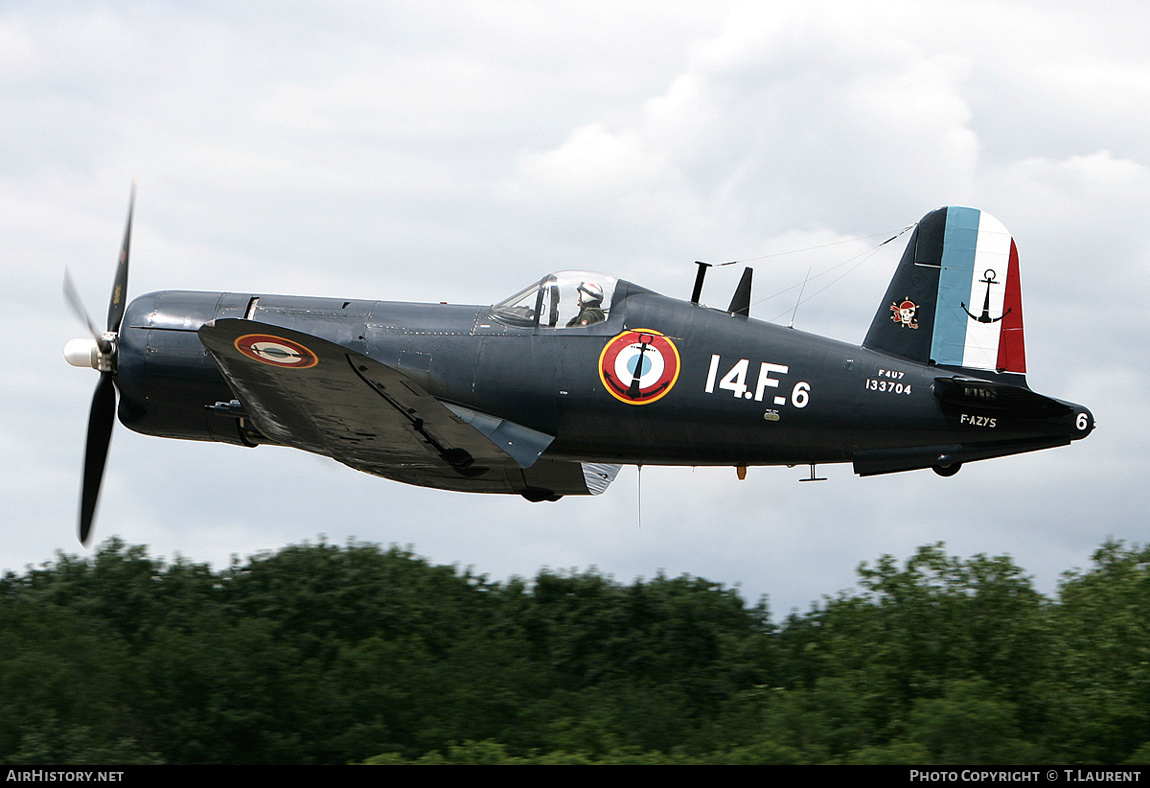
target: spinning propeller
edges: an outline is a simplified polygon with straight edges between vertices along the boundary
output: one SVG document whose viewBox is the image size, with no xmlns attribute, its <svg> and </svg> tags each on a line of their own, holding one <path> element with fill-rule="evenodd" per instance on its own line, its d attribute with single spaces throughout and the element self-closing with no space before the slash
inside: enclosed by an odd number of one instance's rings
<svg viewBox="0 0 1150 788">
<path fill-rule="evenodd" d="M 136 185 L 133 180 L 126 228 L 112 290 L 105 331 L 99 333 L 87 312 L 67 271 L 64 280 L 64 296 L 72 310 L 87 326 L 92 338 L 71 339 L 64 348 L 65 359 L 72 365 L 97 369 L 101 374 L 91 404 L 86 445 L 79 523 L 79 537 L 82 544 L 87 545 L 93 521 L 116 412 L 116 379 L 118 334 L 125 311 L 129 256 Z"/>
</svg>

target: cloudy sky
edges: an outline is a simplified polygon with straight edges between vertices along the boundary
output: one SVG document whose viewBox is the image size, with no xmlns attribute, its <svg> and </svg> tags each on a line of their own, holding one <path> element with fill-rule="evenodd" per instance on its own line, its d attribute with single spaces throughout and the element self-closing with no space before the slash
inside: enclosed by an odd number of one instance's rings
<svg viewBox="0 0 1150 788">
<path fill-rule="evenodd" d="M 1142 2 L 1108 2 L 1105 13 L 1078 3 L 1036 2 L 556 2 L 168 3 L 5 0 L 0 6 L 0 260 L 6 285 L 3 314 L 6 370 L 0 378 L 1 569 L 50 561 L 57 549 L 80 554 L 75 522 L 87 413 L 97 375 L 65 364 L 60 347 L 83 332 L 60 297 L 65 264 L 94 315 L 105 311 L 133 173 L 140 178 L 129 292 L 188 289 L 470 303 L 496 302 L 553 269 L 600 269 L 672 296 L 689 296 L 696 260 L 756 260 L 755 318 L 788 320 L 798 284 L 812 272 L 796 327 L 859 343 L 882 298 L 904 241 L 868 254 L 874 245 L 941 204 L 973 205 L 994 214 L 1014 233 L 1022 259 L 1030 384 L 1035 390 L 1090 406 L 1100 426 L 1089 439 L 1067 448 L 969 465 L 948 480 L 927 471 L 861 480 L 846 466 L 822 467 L 828 482 L 798 484 L 805 469 L 753 468 L 742 483 L 731 469 L 643 469 L 640 523 L 636 468 L 625 469 L 605 496 L 549 504 L 424 490 L 370 477 L 296 451 L 159 440 L 116 429 L 96 527 L 97 540 L 114 534 L 163 556 L 214 562 L 320 537 L 411 545 L 418 554 L 501 578 L 551 568 L 595 566 L 621 580 L 687 572 L 767 596 L 776 615 L 853 585 L 857 563 L 942 540 L 955 555 L 1010 553 L 1050 593 L 1063 569 L 1084 565 L 1104 538 L 1150 542 L 1146 472 L 1150 274 L 1150 9 Z M 703 299 L 724 306 L 741 268 L 714 270 Z"/>
</svg>

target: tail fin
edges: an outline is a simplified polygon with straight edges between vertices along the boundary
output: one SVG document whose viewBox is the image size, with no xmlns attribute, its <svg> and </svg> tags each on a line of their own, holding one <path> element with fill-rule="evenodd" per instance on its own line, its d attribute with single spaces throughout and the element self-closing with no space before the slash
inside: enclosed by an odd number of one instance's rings
<svg viewBox="0 0 1150 788">
<path fill-rule="evenodd" d="M 1020 281 L 1017 248 L 1007 229 L 997 219 L 977 209 L 951 206 L 934 210 L 919 221 L 863 343 L 864 347 L 919 362 L 997 373 L 1025 374 L 1025 359 Z"/>
</svg>

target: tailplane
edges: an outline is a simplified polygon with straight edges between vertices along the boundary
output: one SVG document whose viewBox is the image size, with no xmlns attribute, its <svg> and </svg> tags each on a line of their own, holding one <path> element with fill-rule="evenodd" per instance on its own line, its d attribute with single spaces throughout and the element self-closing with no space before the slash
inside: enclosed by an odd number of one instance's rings
<svg viewBox="0 0 1150 788">
<path fill-rule="evenodd" d="M 1026 374 L 1018 254 L 1013 238 L 999 220 L 978 209 L 950 206 L 930 212 L 918 223 L 864 341 L 864 347 L 919 362 L 973 370 L 975 374 L 1000 373 Z"/>
</svg>

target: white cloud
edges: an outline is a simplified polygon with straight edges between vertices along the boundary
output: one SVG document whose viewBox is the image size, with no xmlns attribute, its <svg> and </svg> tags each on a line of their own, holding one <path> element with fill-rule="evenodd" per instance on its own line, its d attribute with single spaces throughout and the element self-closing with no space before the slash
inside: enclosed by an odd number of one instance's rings
<svg viewBox="0 0 1150 788">
<path fill-rule="evenodd" d="M 971 466 L 949 481 L 925 474 L 863 480 L 832 467 L 829 482 L 797 485 L 798 470 L 756 469 L 740 484 L 730 470 L 644 470 L 644 526 L 635 531 L 633 469 L 602 498 L 544 506 L 407 488 L 284 451 L 167 442 L 117 431 L 99 529 L 200 560 L 325 534 L 415 544 L 417 552 L 501 575 L 594 562 L 619 577 L 689 570 L 773 596 L 777 613 L 852 584 L 856 563 L 941 538 L 965 553 L 1010 551 L 1048 584 L 1076 550 L 1081 564 L 1101 535 L 1084 510 L 1105 511 L 1110 534 L 1144 542 L 1145 487 L 1135 483 L 1137 447 L 1149 438 L 1137 391 L 1147 390 L 1148 191 L 1146 9 L 1135 3 L 1107 15 L 1076 5 L 974 3 L 432 4 L 163 7 L 127 1 L 108 4 L 8 4 L 0 14 L 0 134 L 0 262 L 13 285 L 3 327 L 17 342 L 1 397 L 10 419 L 0 428 L 0 461 L 25 470 L 5 490 L 11 539 L 3 567 L 41 562 L 72 538 L 79 457 L 94 377 L 63 366 L 58 347 L 77 330 L 59 300 L 62 263 L 69 262 L 93 313 L 102 312 L 132 171 L 142 179 L 131 293 L 164 288 L 290 291 L 409 300 L 492 302 L 553 268 L 604 268 L 673 295 L 689 294 L 695 259 L 723 261 L 898 229 L 940 203 L 984 206 L 1012 230 L 1022 251 L 1031 382 L 1046 393 L 1085 401 L 1103 425 L 1083 445 Z M 799 328 L 860 340 L 898 255 L 887 251 L 799 310 Z M 863 250 L 855 244 L 756 263 L 756 300 L 831 268 Z M 310 492 L 307 506 L 284 506 L 252 493 L 269 481 Z M 734 267 L 711 272 L 705 300 L 724 303 L 738 273 Z M 993 489 L 995 517 L 970 517 L 964 501 Z M 756 316 L 773 317 L 791 302 L 784 296 L 756 307 Z"/>
<path fill-rule="evenodd" d="M 666 162 L 655 152 L 646 147 L 640 135 L 632 129 L 614 135 L 598 123 L 577 128 L 564 144 L 555 150 L 540 154 L 527 154 L 522 165 L 526 177 L 546 189 L 596 193 L 656 186 L 653 181 L 667 170 Z"/>
</svg>

